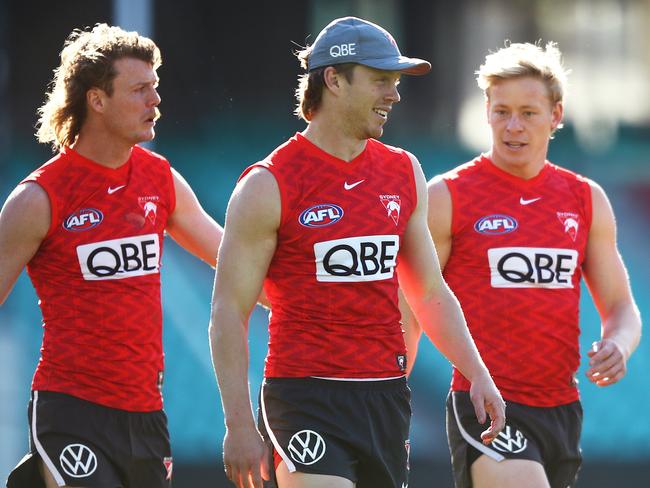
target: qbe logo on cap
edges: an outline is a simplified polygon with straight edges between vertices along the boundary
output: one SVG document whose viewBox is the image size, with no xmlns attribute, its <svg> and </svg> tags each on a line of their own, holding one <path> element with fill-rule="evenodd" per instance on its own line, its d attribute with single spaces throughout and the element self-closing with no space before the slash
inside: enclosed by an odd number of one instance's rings
<svg viewBox="0 0 650 488">
<path fill-rule="evenodd" d="M 337 58 L 341 56 L 352 56 L 356 55 L 356 43 L 350 43 L 346 44 L 335 45 L 331 46 L 329 50 L 330 56 Z"/>
<path fill-rule="evenodd" d="M 343 17 L 333 21 L 320 32 L 310 49 L 307 61 L 309 71 L 323 67 L 345 63 L 355 63 L 382 70 L 393 71 L 399 71 L 405 74 L 416 75 L 422 75 L 430 71 L 432 65 L 427 61 L 421 59 L 402 56 L 394 39 L 387 31 L 377 24 L 355 17 Z"/>
</svg>

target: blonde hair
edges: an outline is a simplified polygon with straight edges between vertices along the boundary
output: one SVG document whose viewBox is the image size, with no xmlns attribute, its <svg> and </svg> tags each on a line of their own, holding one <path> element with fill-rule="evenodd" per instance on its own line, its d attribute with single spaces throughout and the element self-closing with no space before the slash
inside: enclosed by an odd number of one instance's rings
<svg viewBox="0 0 650 488">
<path fill-rule="evenodd" d="M 138 59 L 150 63 L 156 70 L 162 63 L 159 49 L 152 40 L 135 32 L 127 32 L 120 28 L 102 23 L 96 25 L 89 31 L 75 29 L 67 38 L 60 56 L 62 63 L 55 69 L 50 91 L 46 95 L 45 103 L 38 109 L 39 118 L 36 135 L 39 142 L 50 143 L 55 151 L 73 143 L 78 135 L 87 115 L 86 96 L 88 90 L 95 87 L 103 90 L 111 97 L 113 90 L 113 81 L 117 73 L 114 67 L 114 61 L 125 57 Z"/>
<path fill-rule="evenodd" d="M 569 71 L 562 66 L 562 55 L 555 42 L 548 42 L 544 48 L 537 44 L 525 43 L 506 43 L 505 47 L 486 56 L 485 61 L 476 72 L 478 85 L 489 100 L 489 89 L 497 81 L 522 77 L 530 77 L 538 79 L 546 85 L 551 103 L 554 107 L 558 102 L 562 102 L 564 98 Z"/>
</svg>

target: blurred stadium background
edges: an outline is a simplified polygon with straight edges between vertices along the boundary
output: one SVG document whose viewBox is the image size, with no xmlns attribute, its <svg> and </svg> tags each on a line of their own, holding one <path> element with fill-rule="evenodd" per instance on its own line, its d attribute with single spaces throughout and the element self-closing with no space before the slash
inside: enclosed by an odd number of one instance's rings
<svg viewBox="0 0 650 488">
<path fill-rule="evenodd" d="M 50 148 L 37 144 L 33 136 L 36 114 L 65 38 L 72 29 L 107 21 L 151 36 L 162 49 L 164 63 L 159 71 L 162 116 L 154 146 L 188 179 L 208 211 L 222 223 L 227 200 L 243 167 L 261 158 L 304 125 L 293 116 L 293 92 L 300 69 L 291 51 L 313 40 L 320 29 L 336 16 L 357 15 L 380 23 L 393 33 L 404 53 L 432 60 L 434 71 L 426 77 L 402 79 L 402 99 L 386 129 L 385 142 L 406 147 L 418 156 L 429 178 L 489 148 L 481 96 L 473 74 L 487 52 L 502 46 L 505 38 L 516 42 L 557 41 L 572 72 L 565 127 L 551 144 L 550 160 L 596 179 L 608 191 L 619 220 L 619 241 L 643 316 L 650 315 L 650 268 L 647 253 L 650 218 L 650 4 L 649 0 L 402 0 L 299 0 L 233 2 L 154 0 L 38 1 L 0 0 L 0 196 L 3 201 L 20 179 L 51 156 Z M 207 335 L 213 271 L 168 241 L 163 272 L 167 372 L 164 392 L 175 457 L 176 488 L 227 487 L 220 461 L 220 447 L 224 432 L 220 401 L 210 362 Z M 645 340 L 630 361 L 628 377 L 615 386 L 600 390 L 583 379 L 581 385 L 585 416 L 583 442 L 584 466 L 579 487 L 650 487 L 650 383 L 646 373 L 650 368 L 650 345 Z M 40 316 L 32 286 L 23 274 L 0 312 L 0 477 L 2 481 L 27 448 L 26 405 L 41 338 Z M 444 404 L 451 366 L 424 340 L 411 381 L 414 400 L 411 488 L 452 487 L 444 429 Z M 256 397 L 266 348 L 266 315 L 256 309 L 251 324 L 251 390 Z M 599 336 L 599 318 L 585 289 L 582 318 L 583 350 Z"/>
</svg>

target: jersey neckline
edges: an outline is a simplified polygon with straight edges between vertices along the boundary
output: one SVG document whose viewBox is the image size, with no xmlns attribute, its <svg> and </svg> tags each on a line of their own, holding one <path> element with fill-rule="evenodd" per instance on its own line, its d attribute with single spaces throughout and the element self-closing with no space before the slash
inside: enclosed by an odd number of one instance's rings
<svg viewBox="0 0 650 488">
<path fill-rule="evenodd" d="M 70 147 L 66 146 L 60 152 L 75 162 L 87 167 L 93 171 L 101 173 L 112 179 L 120 180 L 124 180 L 128 175 L 133 157 L 133 153 L 136 147 L 133 148 L 129 157 L 123 164 L 116 168 L 110 168 L 99 163 L 82 155 Z"/>
<path fill-rule="evenodd" d="M 328 162 L 348 168 L 354 167 L 358 162 L 364 159 L 367 153 L 370 139 L 367 140 L 364 148 L 356 157 L 349 161 L 341 159 L 329 153 L 315 144 L 301 133 L 296 131 L 295 138 L 300 144 L 310 147 L 311 151 L 318 153 L 319 157 L 328 161 Z"/>
<path fill-rule="evenodd" d="M 544 165 L 538 174 L 532 178 L 526 179 L 520 177 L 512 174 L 498 167 L 487 154 L 481 154 L 479 162 L 484 168 L 496 176 L 509 182 L 520 188 L 524 188 L 528 189 L 536 186 L 545 181 L 551 170 L 552 164 L 547 160 L 545 160 Z"/>
</svg>

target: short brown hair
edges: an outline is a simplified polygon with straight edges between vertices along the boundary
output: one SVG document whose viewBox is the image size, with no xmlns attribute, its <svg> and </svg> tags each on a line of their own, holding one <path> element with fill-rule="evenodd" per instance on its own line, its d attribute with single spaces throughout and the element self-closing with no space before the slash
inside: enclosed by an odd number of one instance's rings
<svg viewBox="0 0 650 488">
<path fill-rule="evenodd" d="M 75 29 L 67 38 L 60 56 L 61 62 L 54 72 L 51 91 L 46 94 L 46 101 L 38 110 L 39 117 L 36 135 L 39 142 L 51 143 L 54 150 L 71 145 L 79 133 L 87 115 L 86 94 L 89 89 L 96 87 L 102 89 L 110 96 L 113 91 L 113 80 L 117 74 L 113 63 L 120 58 L 134 58 L 150 63 L 156 70 L 162 63 L 159 49 L 152 40 L 135 32 L 127 32 L 118 27 L 102 23 L 95 25 L 91 31 Z"/>
<path fill-rule="evenodd" d="M 325 86 L 324 72 L 328 66 L 324 66 L 313 70 L 298 77 L 299 84 L 295 91 L 295 95 L 298 102 L 294 111 L 295 115 L 308 122 L 312 119 L 313 115 L 321 105 L 323 90 Z M 351 82 L 353 78 L 353 70 L 357 63 L 344 63 L 331 66 L 339 73 L 343 74 L 348 82 Z M 308 69 L 308 64 L 307 60 L 311 50 L 311 46 L 309 46 L 296 53 L 301 65 L 304 69 Z"/>
</svg>

